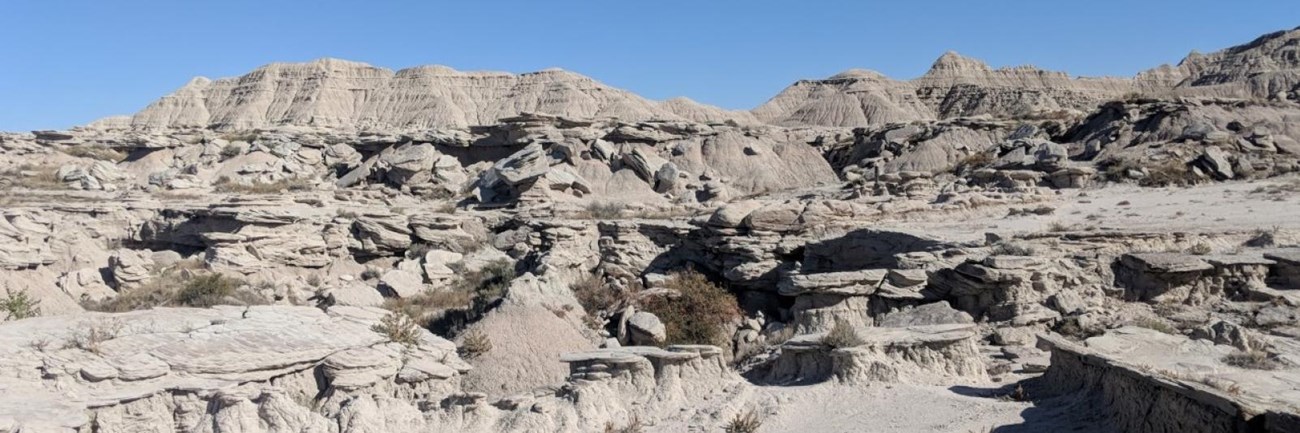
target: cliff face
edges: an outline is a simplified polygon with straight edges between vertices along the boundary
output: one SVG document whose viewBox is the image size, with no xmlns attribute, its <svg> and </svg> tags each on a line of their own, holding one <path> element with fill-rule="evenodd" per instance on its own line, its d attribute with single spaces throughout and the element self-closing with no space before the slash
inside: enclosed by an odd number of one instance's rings
<svg viewBox="0 0 1300 433">
<path fill-rule="evenodd" d="M 940 57 L 925 75 L 909 81 L 893 80 L 874 72 L 853 70 L 822 80 L 799 81 L 753 111 L 760 121 L 787 126 L 811 125 L 849 127 L 876 125 L 893 122 L 987 115 L 997 118 L 1016 118 L 1064 110 L 1087 111 L 1108 100 L 1118 99 L 1130 93 L 1208 97 L 1295 99 L 1300 85 L 1300 29 L 1266 35 L 1250 43 L 1207 55 L 1192 54 L 1177 66 L 1160 66 L 1132 77 L 1074 78 L 1063 72 L 1049 71 L 1027 66 L 993 69 L 981 61 L 950 52 Z"/>
<path fill-rule="evenodd" d="M 198 77 L 180 89 L 148 106 L 131 119 L 131 126 L 147 128 L 172 127 L 211 127 L 219 129 L 249 129 L 280 125 L 304 125 L 334 127 L 462 128 L 490 123 L 528 111 L 581 118 L 614 117 L 631 121 L 656 119 L 713 122 L 731 120 L 751 123 L 749 113 L 734 113 L 684 100 L 657 103 L 623 90 L 612 88 L 582 75 L 556 69 L 518 75 L 494 72 L 462 72 L 440 66 L 423 66 L 394 72 L 362 63 L 323 58 L 309 63 L 266 65 L 240 77 L 211 80 Z"/>
</svg>

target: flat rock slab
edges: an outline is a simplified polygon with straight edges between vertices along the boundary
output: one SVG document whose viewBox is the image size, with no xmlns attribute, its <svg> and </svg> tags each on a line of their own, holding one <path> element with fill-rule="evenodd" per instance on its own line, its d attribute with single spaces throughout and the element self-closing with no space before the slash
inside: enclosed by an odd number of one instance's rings
<svg viewBox="0 0 1300 433">
<path fill-rule="evenodd" d="M 350 381 L 359 386 L 396 377 L 400 365 L 414 364 L 424 379 L 448 377 L 469 368 L 457 357 L 454 344 L 425 332 L 414 346 L 404 349 L 371 329 L 387 311 L 375 308 L 335 307 L 326 312 L 312 307 L 258 306 L 250 307 L 218 307 L 209 309 L 165 308 L 114 314 L 98 313 L 41 317 L 0 323 L 0 421 L 16 420 L 26 427 L 43 420 L 59 425 L 75 425 L 87 408 L 107 406 L 178 390 L 208 392 L 243 384 L 256 383 L 326 365 L 327 374 L 341 383 Z M 29 409 L 35 401 L 56 401 L 60 404 L 39 404 L 50 411 L 69 409 L 67 414 L 43 413 Z M 45 370 L 47 378 L 26 373 Z M 100 337 L 88 339 L 93 332 Z"/>
<path fill-rule="evenodd" d="M 1162 273 L 1197 272 L 1213 270 L 1213 265 L 1195 256 L 1176 253 L 1143 253 L 1139 254 L 1126 254 L 1120 259 L 1131 268 L 1144 270 L 1149 272 Z"/>
</svg>

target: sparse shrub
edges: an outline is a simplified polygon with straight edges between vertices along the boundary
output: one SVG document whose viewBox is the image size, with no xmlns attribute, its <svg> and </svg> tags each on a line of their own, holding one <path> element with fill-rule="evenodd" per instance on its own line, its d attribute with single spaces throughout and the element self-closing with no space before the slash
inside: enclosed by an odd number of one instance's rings
<svg viewBox="0 0 1300 433">
<path fill-rule="evenodd" d="M 1267 352 L 1260 350 L 1249 350 L 1251 351 L 1238 352 L 1227 355 L 1221 360 L 1226 364 L 1240 368 L 1260 370 L 1273 370 L 1279 367 L 1280 363 L 1271 357 Z"/>
<path fill-rule="evenodd" d="M 991 249 L 989 254 L 996 255 L 1034 256 L 1038 253 L 1032 246 L 1026 244 L 1009 242 L 1002 242 L 994 245 Z"/>
<path fill-rule="evenodd" d="M 1179 334 L 1178 330 L 1162 320 L 1154 318 L 1144 317 L 1133 323 L 1136 326 L 1153 330 L 1168 334 L 1174 335 Z"/>
<path fill-rule="evenodd" d="M 371 330 L 385 337 L 388 341 L 401 344 L 408 346 L 414 346 L 418 344 L 420 328 L 410 316 L 399 312 L 391 312 L 382 318 L 379 323 L 372 326 Z"/>
<path fill-rule="evenodd" d="M 24 290 L 15 291 L 11 289 L 6 289 L 6 299 L 0 303 L 0 305 L 6 314 L 5 320 L 18 320 L 42 315 L 39 307 L 40 301 L 30 297 Z"/>
<path fill-rule="evenodd" d="M 246 184 L 237 182 L 226 176 L 222 176 L 215 181 L 212 185 L 215 192 L 222 193 L 253 194 L 274 194 L 283 191 L 306 191 L 311 190 L 313 186 L 307 179 L 299 178 L 287 178 L 269 182 L 255 182 Z"/>
<path fill-rule="evenodd" d="M 420 260 L 430 251 L 436 248 L 432 245 L 420 242 L 422 243 L 413 243 L 405 252 L 405 257 L 410 260 Z"/>
<path fill-rule="evenodd" d="M 608 311 L 616 306 L 622 301 L 622 297 L 617 293 L 616 289 L 606 284 L 597 275 L 587 274 L 573 284 L 572 288 L 574 295 L 578 302 L 589 315 L 594 315 L 602 311 Z"/>
<path fill-rule="evenodd" d="M 234 296 L 238 288 L 243 285 L 243 281 L 215 273 L 191 277 L 174 296 L 174 304 L 184 306 L 205 308 L 222 304 L 226 299 Z"/>
<path fill-rule="evenodd" d="M 842 348 L 859 346 L 865 343 L 854 327 L 846 321 L 842 319 L 836 319 L 836 320 L 830 331 L 825 334 L 821 340 L 822 344 L 831 348 Z"/>
<path fill-rule="evenodd" d="M 76 157 L 80 157 L 112 162 L 116 163 L 126 159 L 127 155 L 117 150 L 101 145 L 81 145 L 77 146 L 73 146 L 61 149 L 63 153 Z"/>
<path fill-rule="evenodd" d="M 221 149 L 219 153 L 223 160 L 235 157 L 240 155 L 244 152 L 241 146 L 233 144 L 228 144 Z"/>
<path fill-rule="evenodd" d="M 1199 242 L 1191 247 L 1188 251 L 1190 254 L 1197 255 L 1205 255 L 1209 254 L 1213 252 L 1213 248 L 1207 243 L 1203 242 Z"/>
<path fill-rule="evenodd" d="M 0 174 L 0 177 L 6 178 L 10 186 L 38 190 L 62 190 L 69 189 L 68 185 L 61 181 L 57 175 L 58 167 L 50 165 L 23 164 Z"/>
<path fill-rule="evenodd" d="M 66 344 L 64 348 L 76 348 L 97 354 L 101 354 L 102 343 L 113 339 L 120 335 L 123 325 L 120 321 L 112 320 L 91 324 L 82 324 L 80 328 Z"/>
<path fill-rule="evenodd" d="M 252 130 L 250 131 L 245 131 L 233 132 L 222 135 L 221 138 L 227 141 L 241 141 L 251 143 L 259 138 L 260 132 L 256 130 Z"/>
<path fill-rule="evenodd" d="M 1193 175 L 1187 164 L 1181 161 L 1175 160 L 1170 160 L 1149 169 L 1147 175 L 1138 184 L 1145 186 L 1163 187 L 1166 186 L 1185 186 L 1194 184 L 1196 180 Z"/>
<path fill-rule="evenodd" d="M 1070 230 L 1070 226 L 1058 221 L 1054 221 L 1049 224 L 1048 229 L 1051 232 L 1066 232 Z"/>
<path fill-rule="evenodd" d="M 160 270 L 145 284 L 138 287 L 124 288 L 115 297 L 99 301 L 83 301 L 82 305 L 86 310 L 109 312 L 124 312 L 165 306 L 206 308 L 218 305 L 265 305 L 268 301 L 258 294 L 248 290 L 241 290 L 246 286 L 242 280 L 213 273 L 201 273 L 194 271 L 202 263 L 195 261 L 182 261 L 171 267 Z"/>
<path fill-rule="evenodd" d="M 363 270 L 360 276 L 363 280 L 371 280 L 375 279 L 380 278 L 381 272 L 378 268 L 368 267 Z"/>
<path fill-rule="evenodd" d="M 622 427 L 617 427 L 611 422 L 607 422 L 605 426 L 604 433 L 643 433 L 644 428 L 638 416 L 632 415 L 628 422 Z"/>
<path fill-rule="evenodd" d="M 1244 245 L 1250 247 L 1263 248 L 1276 246 L 1277 242 L 1276 235 L 1280 230 L 1277 226 L 1270 229 L 1265 229 L 1261 228 L 1254 231 L 1251 238 L 1244 242 Z"/>
<path fill-rule="evenodd" d="M 962 159 L 953 169 L 954 173 L 963 173 L 986 167 L 990 165 L 998 159 L 992 152 L 983 151 L 971 154 Z"/>
<path fill-rule="evenodd" d="M 454 267 L 460 277 L 443 290 L 427 291 L 411 297 L 385 300 L 384 308 L 404 313 L 415 319 L 417 323 L 440 335 L 453 335 L 468 323 L 481 317 L 503 297 L 507 288 L 516 275 L 513 265 L 505 260 L 488 264 L 480 269 L 470 271 Z"/>
<path fill-rule="evenodd" d="M 712 283 L 703 275 L 695 271 L 691 270 L 674 273 L 665 283 L 666 288 L 676 293 L 676 296 L 659 296 L 649 297 L 641 301 L 641 308 L 657 316 L 666 326 L 666 344 L 709 344 L 726 347 L 730 344 L 730 339 L 725 327 L 740 317 L 740 309 L 734 296 L 726 290 Z"/>
<path fill-rule="evenodd" d="M 729 423 L 724 428 L 724 433 L 754 433 L 761 427 L 762 421 L 757 413 L 753 410 L 749 410 L 743 413 L 735 415 Z"/>
<path fill-rule="evenodd" d="M 591 219 L 604 220 L 621 218 L 625 207 L 621 204 L 612 202 L 606 202 L 592 201 L 586 205 L 586 216 Z"/>
<path fill-rule="evenodd" d="M 403 298 L 389 298 L 384 301 L 383 308 L 411 317 L 422 327 L 427 327 L 436 314 L 451 309 L 467 309 L 472 305 L 473 293 L 468 291 L 460 290 L 439 290 L 423 292 L 415 296 Z"/>
<path fill-rule="evenodd" d="M 458 348 L 458 352 L 460 356 L 466 359 L 475 359 L 491 351 L 493 348 L 490 338 L 484 333 L 480 331 L 471 331 L 463 336 L 461 344 Z"/>
</svg>

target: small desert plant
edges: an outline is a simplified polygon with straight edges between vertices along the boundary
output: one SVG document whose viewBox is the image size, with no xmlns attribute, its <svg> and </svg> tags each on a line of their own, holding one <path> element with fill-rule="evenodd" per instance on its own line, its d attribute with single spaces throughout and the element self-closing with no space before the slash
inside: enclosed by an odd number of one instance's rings
<svg viewBox="0 0 1300 433">
<path fill-rule="evenodd" d="M 381 277 L 381 272 L 378 268 L 368 267 L 363 270 L 360 276 L 363 280 L 371 280 L 376 279 Z"/>
<path fill-rule="evenodd" d="M 589 315 L 594 315 L 602 311 L 607 311 L 617 306 L 623 300 L 617 290 L 604 282 L 597 275 L 587 274 L 572 285 L 573 293 L 578 302 Z"/>
<path fill-rule="evenodd" d="M 214 273 L 205 275 L 196 276 L 187 281 L 176 294 L 174 298 L 175 305 L 197 307 L 205 308 L 221 304 L 226 298 L 234 296 L 237 289 L 245 283 L 241 280 Z"/>
<path fill-rule="evenodd" d="M 1065 232 L 1070 230 L 1070 226 L 1058 221 L 1054 221 L 1049 224 L 1048 229 L 1051 232 Z"/>
<path fill-rule="evenodd" d="M 620 218 L 623 214 L 624 206 L 618 203 L 593 201 L 586 205 L 586 216 L 591 219 L 603 220 Z"/>
<path fill-rule="evenodd" d="M 120 321 L 107 321 L 93 324 L 82 324 L 79 330 L 74 334 L 72 338 L 65 346 L 65 348 L 76 348 L 97 354 L 101 354 L 102 343 L 113 339 L 120 335 L 123 325 Z"/>
<path fill-rule="evenodd" d="M 1153 167 L 1149 169 L 1147 175 L 1139 183 L 1143 186 L 1153 186 L 1157 187 L 1170 186 L 1187 186 L 1195 183 L 1195 179 L 1187 164 L 1176 160 L 1170 160 Z"/>
<path fill-rule="evenodd" d="M 1190 254 L 1197 255 L 1206 255 L 1212 253 L 1213 251 L 1212 247 L 1207 243 L 1201 242 L 1192 246 L 1188 251 Z"/>
<path fill-rule="evenodd" d="M 990 249 L 990 254 L 995 255 L 1035 256 L 1038 252 L 1031 246 L 1019 243 L 1003 242 L 995 245 Z"/>
<path fill-rule="evenodd" d="M 4 177 L 10 178 L 10 186 L 36 190 L 60 190 L 69 189 L 68 185 L 61 181 L 57 173 L 58 167 L 50 165 L 44 165 L 24 164 L 2 173 Z"/>
<path fill-rule="evenodd" d="M 474 359 L 493 350 L 491 339 L 485 333 L 476 330 L 466 333 L 462 338 L 461 344 L 458 348 L 458 354 L 465 359 Z"/>
<path fill-rule="evenodd" d="M 241 141 L 251 143 L 255 141 L 259 136 L 259 131 L 254 130 L 252 131 L 247 131 L 235 132 L 224 134 L 221 138 L 227 141 Z"/>
<path fill-rule="evenodd" d="M 1168 334 L 1174 335 L 1179 334 L 1177 329 L 1165 322 L 1159 319 L 1151 318 L 1148 317 L 1140 319 L 1133 323 L 1136 326 L 1153 330 Z"/>
<path fill-rule="evenodd" d="M 962 173 L 985 167 L 993 163 L 997 158 L 995 154 L 991 152 L 984 151 L 971 154 L 962 159 L 952 170 L 956 173 Z"/>
<path fill-rule="evenodd" d="M 628 422 L 622 427 L 617 427 L 611 422 L 607 422 L 604 429 L 604 433 L 643 433 L 644 428 L 638 416 L 632 415 Z"/>
<path fill-rule="evenodd" d="M 391 312 L 383 317 L 378 324 L 372 325 L 371 330 L 385 337 L 388 341 L 401 344 L 408 346 L 414 346 L 418 344 L 420 328 L 412 318 L 405 314 L 397 312 Z"/>
<path fill-rule="evenodd" d="M 730 344 L 730 339 L 725 327 L 740 317 L 740 309 L 734 296 L 725 289 L 712 283 L 703 275 L 693 270 L 674 273 L 665 283 L 665 287 L 676 294 L 676 296 L 655 296 L 646 298 L 641 301 L 641 308 L 657 316 L 666 326 L 666 344 L 710 344 L 725 347 Z"/>
<path fill-rule="evenodd" d="M 854 327 L 845 320 L 837 318 L 830 331 L 825 334 L 821 340 L 822 344 L 831 348 L 842 348 L 859 346 L 865 343 Z"/>
<path fill-rule="evenodd" d="M 218 305 L 259 305 L 268 303 L 263 297 L 249 290 L 244 290 L 245 284 L 242 280 L 213 273 L 200 273 L 195 270 L 202 266 L 200 261 L 182 261 L 170 267 L 157 271 L 149 281 L 141 286 L 121 289 L 116 297 L 99 301 L 83 301 L 82 305 L 86 310 L 109 312 L 124 312 L 165 306 L 206 308 Z"/>
<path fill-rule="evenodd" d="M 242 147 L 234 144 L 229 144 L 220 149 L 219 155 L 224 159 L 228 159 L 237 156 L 241 155 L 243 151 Z"/>
<path fill-rule="evenodd" d="M 414 296 L 403 298 L 389 298 L 384 301 L 383 308 L 413 318 L 421 327 L 428 327 L 430 321 L 434 319 L 436 314 L 451 309 L 468 309 L 473 303 L 473 292 L 461 290 L 438 290 L 423 292 Z"/>
<path fill-rule="evenodd" d="M 268 182 L 239 183 L 226 176 L 222 176 L 215 181 L 212 185 L 215 192 L 222 193 L 253 194 L 274 194 L 283 191 L 303 191 L 312 190 L 312 183 L 306 179 L 300 178 L 289 178 Z"/>
<path fill-rule="evenodd" d="M 1256 229 L 1253 233 L 1251 238 L 1244 243 L 1245 246 L 1259 248 L 1272 247 L 1277 245 L 1276 235 L 1280 230 L 1277 226 L 1270 229 Z"/>
<path fill-rule="evenodd" d="M 743 413 L 735 415 L 729 423 L 724 428 L 724 433 L 754 433 L 761 427 L 762 422 L 758 414 L 753 410 L 749 410 Z"/>
<path fill-rule="evenodd" d="M 14 291 L 11 289 L 6 289 L 7 298 L 0 302 L 0 306 L 6 314 L 5 320 L 16 320 L 34 317 L 41 315 L 41 311 L 39 307 L 40 301 L 35 299 L 30 296 L 24 290 Z"/>
<path fill-rule="evenodd" d="M 64 153 L 72 156 L 112 162 L 119 162 L 125 159 L 127 155 L 114 149 L 101 145 L 82 145 L 64 148 L 60 150 Z"/>
<path fill-rule="evenodd" d="M 1226 364 L 1240 368 L 1262 370 L 1273 370 L 1279 367 L 1279 363 L 1266 352 L 1261 350 L 1251 350 L 1229 354 L 1221 360 Z"/>
</svg>

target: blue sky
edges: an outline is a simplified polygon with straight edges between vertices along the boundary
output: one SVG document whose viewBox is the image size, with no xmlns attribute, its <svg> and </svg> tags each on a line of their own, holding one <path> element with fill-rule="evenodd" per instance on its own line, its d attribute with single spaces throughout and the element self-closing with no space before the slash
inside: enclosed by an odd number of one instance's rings
<svg viewBox="0 0 1300 433">
<path fill-rule="evenodd" d="M 0 130 L 26 130 L 68 127 L 108 115 L 132 113 L 198 75 L 218 77 L 238 75 L 266 63 L 332 57 L 361 61 L 394 69 L 425 64 L 442 64 L 463 70 L 531 71 L 559 66 L 654 99 L 682 96 L 729 108 L 752 109 L 797 79 L 822 78 L 853 67 L 873 69 L 899 79 L 920 76 L 943 51 L 954 50 L 998 66 L 1029 64 L 1084 75 L 1129 75 L 1161 63 L 1175 63 L 1191 50 L 1211 51 L 1248 41 L 1264 33 L 1300 26 L 1300 1 L 1260 1 L 902 1 L 882 2 L 820 1 L 507 1 L 177 0 L 5 0 L 0 6 Z"/>
</svg>

